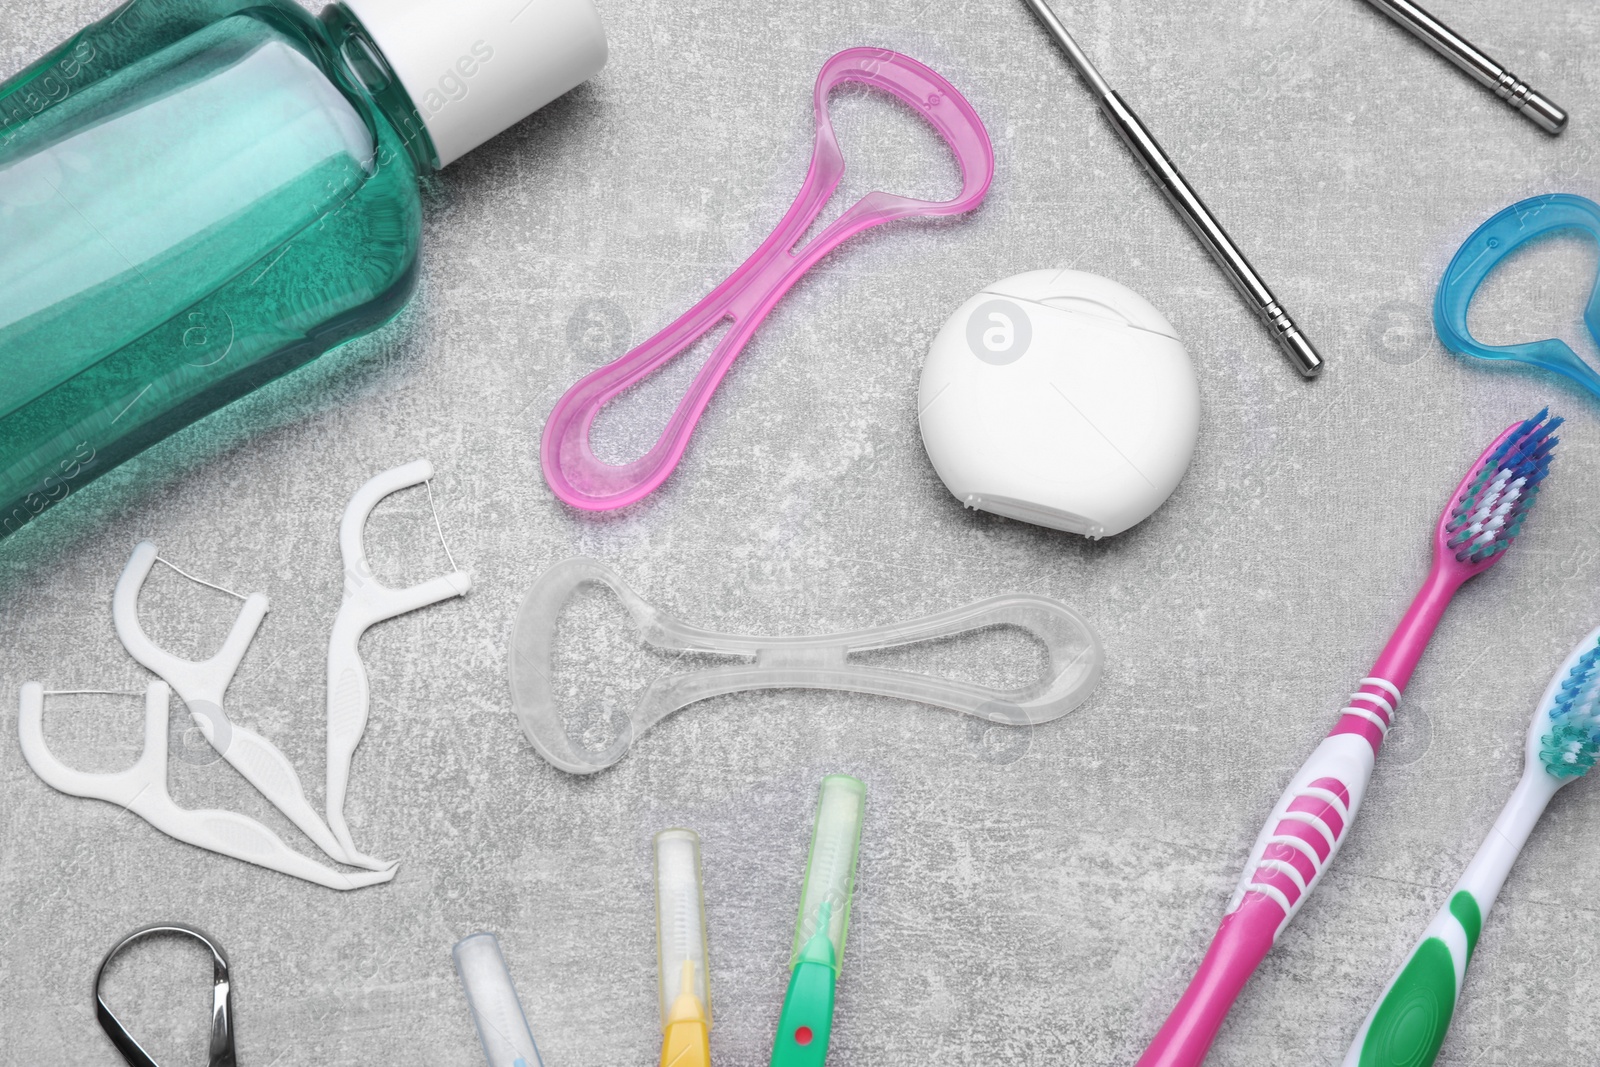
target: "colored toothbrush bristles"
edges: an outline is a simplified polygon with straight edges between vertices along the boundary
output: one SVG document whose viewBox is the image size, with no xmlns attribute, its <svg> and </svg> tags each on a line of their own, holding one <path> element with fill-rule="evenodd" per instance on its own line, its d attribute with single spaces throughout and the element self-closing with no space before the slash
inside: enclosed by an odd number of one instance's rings
<svg viewBox="0 0 1600 1067">
<path fill-rule="evenodd" d="M 1558 779 L 1574 778 L 1586 774 L 1600 758 L 1600 642 L 1578 660 L 1563 683 L 1549 714 L 1551 725 L 1541 740 L 1539 755 L 1547 772 Z"/>
<path fill-rule="evenodd" d="M 1553 449 L 1560 440 L 1552 432 L 1565 421 L 1544 410 L 1525 422 L 1486 460 L 1452 510 L 1446 529 L 1449 535 L 1447 542 L 1458 562 L 1473 564 L 1484 562 L 1504 551 L 1518 534 L 1549 470 Z"/>
</svg>

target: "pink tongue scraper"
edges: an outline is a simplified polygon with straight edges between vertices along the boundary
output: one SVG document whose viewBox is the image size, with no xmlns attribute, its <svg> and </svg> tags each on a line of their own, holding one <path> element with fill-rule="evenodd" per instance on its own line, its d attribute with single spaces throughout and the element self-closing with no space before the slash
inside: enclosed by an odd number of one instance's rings
<svg viewBox="0 0 1600 1067">
<path fill-rule="evenodd" d="M 1256 968 L 1313 890 L 1348 835 L 1404 689 L 1453 595 L 1466 580 L 1494 566 L 1515 538 L 1547 472 L 1556 438 L 1550 435 L 1561 422 L 1543 412 L 1506 430 L 1477 461 L 1459 486 L 1435 529 L 1433 564 L 1426 581 L 1374 666 L 1331 732 L 1292 779 L 1258 837 L 1218 931 L 1193 980 L 1136 1067 L 1195 1067 L 1202 1063 L 1229 1009 Z"/>
<path fill-rule="evenodd" d="M 972 210 L 984 199 L 994 172 L 993 148 L 981 120 L 963 97 L 938 74 L 911 58 L 883 49 L 854 48 L 836 54 L 823 65 L 815 87 L 816 136 L 812 162 L 798 197 L 773 233 L 741 267 L 678 320 L 624 356 L 582 378 L 556 403 L 542 435 L 541 461 L 545 477 L 558 497 L 575 508 L 598 512 L 632 505 L 656 489 L 674 470 L 711 395 L 767 314 L 806 271 L 847 239 L 863 231 L 904 217 L 957 215 Z M 891 93 L 932 125 L 954 153 L 964 181 L 955 200 L 931 202 L 875 191 L 862 198 L 797 252 L 795 248 L 836 190 L 846 167 L 826 108 L 830 90 L 849 81 Z M 732 326 L 697 375 L 657 442 L 639 460 L 613 466 L 597 459 L 590 445 L 590 431 L 601 408 L 617 395 L 651 375 L 725 320 Z"/>
</svg>

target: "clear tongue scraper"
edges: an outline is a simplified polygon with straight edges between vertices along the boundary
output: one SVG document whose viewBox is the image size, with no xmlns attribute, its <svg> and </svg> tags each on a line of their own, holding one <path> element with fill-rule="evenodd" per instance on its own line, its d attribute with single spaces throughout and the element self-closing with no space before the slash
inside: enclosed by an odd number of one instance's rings
<svg viewBox="0 0 1600 1067">
<path fill-rule="evenodd" d="M 1099 636 L 1086 620 L 1060 601 L 1024 594 L 999 596 L 910 622 L 822 636 L 746 636 L 719 633 L 687 625 L 644 602 L 610 567 L 581 556 L 555 565 L 537 581 L 520 606 L 513 629 L 509 668 L 513 704 L 527 738 L 547 761 L 570 774 L 589 774 L 617 763 L 637 738 L 666 716 L 697 700 L 746 690 L 784 688 L 834 689 L 906 699 L 962 712 L 990 722 L 1017 726 L 1036 725 L 1062 717 L 1083 703 L 1098 686 L 1104 654 Z M 552 666 L 557 624 L 563 606 L 587 582 L 610 587 L 625 608 L 645 644 L 663 650 L 736 656 L 746 662 L 660 676 L 644 689 L 619 736 L 603 751 L 593 752 L 571 738 L 556 700 Z M 1044 676 L 1019 689 L 1003 690 L 956 679 L 865 664 L 851 659 L 856 654 L 932 641 L 997 626 L 1013 626 L 1032 634 L 1043 646 L 1049 664 Z"/>
</svg>

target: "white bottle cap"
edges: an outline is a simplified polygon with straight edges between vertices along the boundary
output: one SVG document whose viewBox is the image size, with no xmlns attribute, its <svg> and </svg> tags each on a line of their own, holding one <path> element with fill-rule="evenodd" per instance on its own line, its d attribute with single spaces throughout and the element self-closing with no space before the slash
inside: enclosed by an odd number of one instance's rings
<svg viewBox="0 0 1600 1067">
<path fill-rule="evenodd" d="M 609 50 L 599 16 L 591 0 L 344 0 L 345 6 L 359 19 L 418 109 L 438 156 L 442 168 L 602 70 Z"/>
</svg>

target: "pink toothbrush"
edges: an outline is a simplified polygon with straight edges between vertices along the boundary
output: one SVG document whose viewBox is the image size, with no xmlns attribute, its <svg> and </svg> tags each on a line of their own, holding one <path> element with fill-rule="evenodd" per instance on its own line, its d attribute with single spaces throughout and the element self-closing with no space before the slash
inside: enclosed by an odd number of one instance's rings
<svg viewBox="0 0 1600 1067">
<path fill-rule="evenodd" d="M 836 54 L 824 64 L 815 86 L 816 135 L 812 162 L 797 199 L 772 234 L 743 265 L 682 317 L 624 356 L 582 378 L 558 401 L 545 427 L 540 451 L 544 475 L 558 497 L 573 507 L 593 511 L 616 509 L 636 502 L 657 488 L 675 468 L 712 393 L 767 314 L 805 272 L 848 237 L 902 217 L 956 215 L 975 208 L 985 196 L 995 168 L 992 146 L 981 120 L 958 91 L 934 71 L 906 56 L 882 49 L 854 48 Z M 932 202 L 872 191 L 797 252 L 793 250 L 835 192 L 846 167 L 826 109 L 829 91 L 846 82 L 860 83 L 891 93 L 934 126 L 955 154 L 963 176 L 963 189 L 953 201 Z M 695 378 L 657 442 L 639 459 L 623 465 L 609 465 L 595 457 L 588 438 L 599 410 L 618 394 L 655 372 L 725 320 L 733 324 Z"/>
<path fill-rule="evenodd" d="M 1195 1067 L 1202 1063 L 1228 1011 L 1249 978 L 1321 878 L 1349 832 L 1405 686 L 1455 592 L 1468 579 L 1492 567 L 1516 537 L 1547 472 L 1561 419 L 1547 419 L 1547 410 L 1506 430 L 1481 456 L 1458 487 L 1435 531 L 1433 565 L 1425 582 L 1373 668 L 1330 733 L 1293 778 L 1260 833 L 1218 930 L 1193 980 L 1136 1067 Z"/>
</svg>

